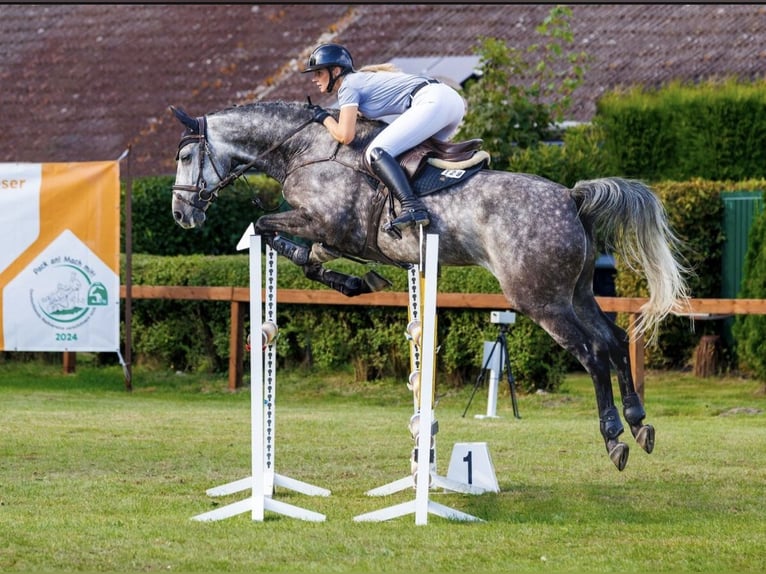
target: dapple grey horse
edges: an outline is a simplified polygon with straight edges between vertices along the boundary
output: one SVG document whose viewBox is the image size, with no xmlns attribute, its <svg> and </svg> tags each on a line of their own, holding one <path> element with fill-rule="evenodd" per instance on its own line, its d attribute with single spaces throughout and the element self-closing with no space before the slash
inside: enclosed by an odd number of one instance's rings
<svg viewBox="0 0 766 574">
<path fill-rule="evenodd" d="M 616 177 L 579 182 L 571 189 L 538 176 L 482 169 L 470 179 L 422 198 L 432 218 L 426 232 L 440 234 L 440 265 L 455 266 L 479 265 L 490 271 L 497 279 L 510 307 L 537 323 L 580 362 L 593 379 L 601 431 L 610 458 L 620 471 L 627 465 L 629 447 L 618 439 L 624 429 L 614 400 L 610 368 L 616 370 L 624 416 L 638 444 L 648 453 L 654 448 L 655 429 L 644 422 L 646 414 L 632 381 L 627 334 L 601 311 L 593 295 L 592 282 L 596 252 L 595 237 L 608 241 L 626 263 L 644 272 L 650 294 L 638 324 L 639 332 L 655 333 L 657 324 L 687 298 L 686 270 L 678 255 L 679 241 L 670 228 L 661 202 L 645 184 Z M 345 276 L 323 267 L 321 263 L 340 256 L 404 266 L 420 261 L 420 230 L 408 227 L 397 236 L 380 223 L 386 197 L 362 162 L 363 149 L 382 127 L 381 123 L 360 119 L 356 139 L 348 146 L 335 142 L 324 127 L 312 122 L 312 111 L 300 103 L 264 102 L 235 107 L 194 118 L 172 107 L 186 129 L 179 144 L 172 207 L 173 219 L 185 229 L 203 225 L 206 210 L 222 189 L 246 171 L 257 170 L 277 179 L 292 210 L 260 216 L 254 229 L 281 253 L 302 266 L 306 275 L 351 296 L 380 288 L 379 281 Z M 292 243 L 280 234 L 287 234 L 313 242 L 311 249 Z"/>
</svg>

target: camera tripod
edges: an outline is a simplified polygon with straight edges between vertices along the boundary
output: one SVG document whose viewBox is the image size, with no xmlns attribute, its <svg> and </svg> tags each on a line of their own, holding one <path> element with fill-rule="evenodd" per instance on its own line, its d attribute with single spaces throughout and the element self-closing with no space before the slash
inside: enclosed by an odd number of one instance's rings
<svg viewBox="0 0 766 574">
<path fill-rule="evenodd" d="M 512 373 L 508 349 L 507 340 L 508 324 L 501 324 L 499 333 L 476 380 L 471 394 L 462 416 L 464 418 L 469 408 L 478 389 L 483 382 L 485 375 L 492 360 L 493 356 L 499 346 L 501 354 L 501 362 L 505 363 L 500 365 L 500 371 L 497 378 L 501 378 L 503 368 L 505 369 L 510 392 L 514 416 L 518 419 L 521 419 L 518 408 L 516 394 L 515 381 Z"/>
</svg>

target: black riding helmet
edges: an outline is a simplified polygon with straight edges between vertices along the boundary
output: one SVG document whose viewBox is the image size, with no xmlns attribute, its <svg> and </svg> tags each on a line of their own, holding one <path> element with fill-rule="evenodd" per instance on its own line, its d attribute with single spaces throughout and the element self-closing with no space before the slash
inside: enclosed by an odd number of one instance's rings
<svg viewBox="0 0 766 574">
<path fill-rule="evenodd" d="M 308 64 L 302 73 L 311 72 L 321 69 L 327 68 L 330 72 L 330 79 L 327 90 L 328 93 L 332 93 L 336 81 L 340 77 L 354 71 L 353 66 L 353 60 L 349 51 L 343 45 L 330 43 L 320 45 L 314 50 L 309 58 Z M 337 66 L 341 68 L 341 73 L 337 76 L 333 76 L 332 72 L 332 68 Z"/>
</svg>

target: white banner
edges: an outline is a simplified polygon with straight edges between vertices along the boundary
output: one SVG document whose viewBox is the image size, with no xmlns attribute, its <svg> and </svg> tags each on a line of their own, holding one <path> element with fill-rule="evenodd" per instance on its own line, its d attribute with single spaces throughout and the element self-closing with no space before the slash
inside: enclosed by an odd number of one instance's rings
<svg viewBox="0 0 766 574">
<path fill-rule="evenodd" d="M 119 277 L 119 162 L 85 162 L 87 163 L 0 164 L 0 281 L 0 350 L 39 351 L 119 351 L 120 284 Z"/>
</svg>

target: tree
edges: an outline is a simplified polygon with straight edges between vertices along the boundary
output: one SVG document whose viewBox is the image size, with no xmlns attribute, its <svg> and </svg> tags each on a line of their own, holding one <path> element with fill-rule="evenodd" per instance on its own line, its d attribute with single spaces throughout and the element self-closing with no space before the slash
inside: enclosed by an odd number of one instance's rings
<svg viewBox="0 0 766 574">
<path fill-rule="evenodd" d="M 464 92 L 468 108 L 458 138 L 479 137 L 484 139 L 485 147 L 493 157 L 493 169 L 508 169 L 512 156 L 520 149 L 532 148 L 552 135 L 554 123 L 562 120 L 571 103 L 571 95 L 582 82 L 588 57 L 586 53 L 572 49 L 574 40 L 569 21 L 572 15 L 571 9 L 565 6 L 554 6 L 536 31 L 543 41 L 531 45 L 524 51 L 507 46 L 502 40 L 484 36 L 475 51 L 480 56 L 481 76 L 467 85 Z"/>
</svg>

